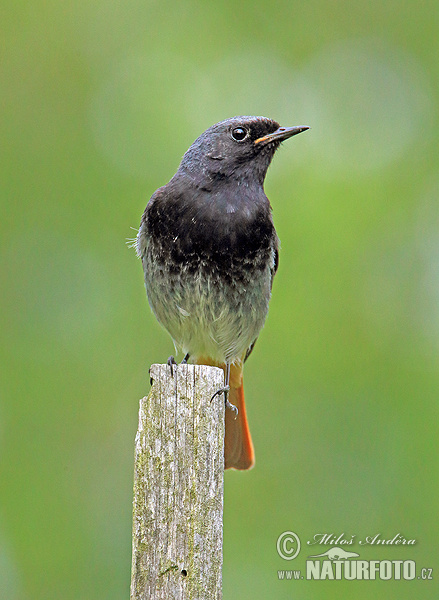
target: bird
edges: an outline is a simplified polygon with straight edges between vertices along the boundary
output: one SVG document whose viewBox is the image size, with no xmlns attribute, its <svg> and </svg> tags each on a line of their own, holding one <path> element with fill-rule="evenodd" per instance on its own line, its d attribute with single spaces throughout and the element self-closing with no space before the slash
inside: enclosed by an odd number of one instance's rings
<svg viewBox="0 0 439 600">
<path fill-rule="evenodd" d="M 236 116 L 214 124 L 198 137 L 185 153 L 176 173 L 168 183 L 154 192 L 143 213 L 135 244 L 137 255 L 141 258 L 148 301 L 156 318 L 172 337 L 176 351 L 184 353 L 184 362 L 222 367 L 224 371 L 224 387 L 217 391 L 224 394 L 226 406 L 225 416 L 224 467 L 245 471 L 255 465 L 254 451 L 245 408 L 243 385 L 243 365 L 251 353 L 267 316 L 273 281 L 278 266 L 279 242 L 273 221 L 271 205 L 264 191 L 264 179 L 273 157 L 281 142 L 306 130 L 308 126 L 281 127 L 277 121 L 265 117 Z M 172 370 L 175 360 L 172 355 L 168 360 Z"/>
</svg>

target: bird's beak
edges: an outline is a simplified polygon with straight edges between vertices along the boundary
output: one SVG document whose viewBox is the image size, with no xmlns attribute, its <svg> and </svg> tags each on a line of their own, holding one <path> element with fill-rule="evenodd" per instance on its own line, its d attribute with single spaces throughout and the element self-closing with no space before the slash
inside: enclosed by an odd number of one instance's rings
<svg viewBox="0 0 439 600">
<path fill-rule="evenodd" d="M 264 145 L 271 142 L 276 141 L 280 142 L 285 140 L 293 136 L 303 132 L 310 128 L 307 126 L 296 126 L 292 127 L 280 127 L 275 131 L 262 137 L 257 139 L 254 143 L 257 144 Z"/>
</svg>

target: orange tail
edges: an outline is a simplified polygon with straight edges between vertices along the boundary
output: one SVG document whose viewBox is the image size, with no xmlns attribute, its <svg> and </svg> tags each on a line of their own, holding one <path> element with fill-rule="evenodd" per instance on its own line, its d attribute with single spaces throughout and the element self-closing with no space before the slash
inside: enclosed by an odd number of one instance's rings
<svg viewBox="0 0 439 600">
<path fill-rule="evenodd" d="M 238 408 L 238 413 L 237 418 L 233 410 L 226 410 L 225 417 L 225 448 L 224 452 L 225 464 L 225 469 L 232 468 L 240 470 L 244 470 L 252 468 L 255 462 L 254 455 L 254 451 L 245 410 L 243 383 L 241 378 L 240 387 L 230 387 L 229 397 L 229 401 Z"/>
<path fill-rule="evenodd" d="M 252 468 L 255 462 L 254 451 L 245 410 L 242 370 L 242 364 L 234 365 L 232 363 L 230 371 L 230 389 L 228 398 L 230 403 L 236 406 L 238 410 L 238 416 L 234 411 L 226 409 L 225 416 L 225 447 L 224 451 L 225 469 L 232 468 L 240 470 L 246 470 Z M 225 370 L 225 365 L 213 361 L 207 357 L 199 357 L 196 364 L 218 366 Z"/>
</svg>

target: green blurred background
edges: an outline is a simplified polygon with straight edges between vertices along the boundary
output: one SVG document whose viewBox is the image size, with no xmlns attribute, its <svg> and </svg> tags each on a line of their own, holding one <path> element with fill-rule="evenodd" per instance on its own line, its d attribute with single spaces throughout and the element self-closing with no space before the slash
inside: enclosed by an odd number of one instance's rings
<svg viewBox="0 0 439 600">
<path fill-rule="evenodd" d="M 224 598 L 408 598 L 438 598 L 437 581 L 317 582 L 278 581 L 277 569 L 304 568 L 308 540 L 316 533 L 393 537 L 398 532 L 417 541 L 415 547 L 354 547 L 364 560 L 413 559 L 420 567 L 434 567 L 438 576 L 439 218 L 438 78 L 439 70 L 438 2 L 362 1 L 203 2 L 87 0 L 79 2 L 15 2 L 1 9 L 0 115 L 2 212 L 1 217 L 0 546 L 0 597 L 10 600 L 127 598 L 130 578 L 133 453 L 139 398 L 149 391 L 148 366 L 165 360 L 173 349 L 169 337 L 156 323 L 146 304 L 141 264 L 124 242 L 133 237 L 148 197 L 173 175 L 186 148 L 210 124 L 237 114 L 263 114 L 288 125 L 310 125 L 312 129 L 281 147 L 265 181 L 282 247 L 268 321 L 246 369 L 246 395 L 258 463 L 249 473 L 227 472 L 225 485 Z M 296 561 L 284 562 L 276 553 L 276 539 L 286 529 L 299 534 L 304 548 Z"/>
</svg>

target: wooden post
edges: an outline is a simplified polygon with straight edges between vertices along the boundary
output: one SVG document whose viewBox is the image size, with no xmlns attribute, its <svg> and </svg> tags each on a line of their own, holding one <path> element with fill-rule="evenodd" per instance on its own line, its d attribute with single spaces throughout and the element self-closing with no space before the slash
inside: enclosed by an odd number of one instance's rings
<svg viewBox="0 0 439 600">
<path fill-rule="evenodd" d="M 224 401 L 222 393 L 211 402 L 212 395 L 223 385 L 223 371 L 215 367 L 192 365 L 175 365 L 173 378 L 168 365 L 154 364 L 150 370 L 152 388 L 149 395 L 140 401 L 139 426 L 136 437 L 135 452 L 131 600 L 216 600 L 222 598 L 222 571 L 223 488 L 224 468 Z"/>
</svg>

